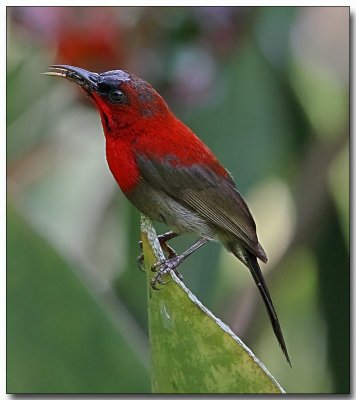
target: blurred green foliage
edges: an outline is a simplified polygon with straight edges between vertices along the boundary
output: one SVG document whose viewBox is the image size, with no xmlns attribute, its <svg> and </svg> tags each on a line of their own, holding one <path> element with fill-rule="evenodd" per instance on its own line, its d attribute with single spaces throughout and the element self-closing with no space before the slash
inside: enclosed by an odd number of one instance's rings
<svg viewBox="0 0 356 400">
<path fill-rule="evenodd" d="M 111 321 L 101 305 L 94 300 L 88 289 L 74 274 L 72 268 L 51 249 L 47 242 L 41 239 L 10 209 L 7 215 L 8 221 L 8 247 L 15 250 L 9 259 L 8 290 L 8 327 L 10 334 L 8 338 L 8 391 L 20 393 L 34 392 L 43 393 L 57 392 L 66 393 L 87 393 L 146 392 L 149 388 L 149 377 L 147 369 L 147 361 L 138 351 L 138 347 L 134 336 L 125 325 L 125 319 L 121 317 L 118 322 Z M 28 259 L 31 263 L 29 269 Z"/>
<path fill-rule="evenodd" d="M 320 8 L 266 7 L 113 7 L 8 7 L 7 132 L 8 250 L 8 392 L 63 392 L 68 391 L 149 392 L 146 288 L 144 276 L 136 268 L 139 233 L 139 215 L 122 195 L 110 174 L 105 161 L 105 147 L 99 116 L 85 96 L 69 84 L 42 76 L 48 65 L 59 62 L 99 71 L 117 68 L 127 69 L 150 82 L 167 100 L 172 110 L 204 140 L 233 175 L 256 220 L 258 235 L 270 259 L 264 270 L 281 322 L 293 365 L 292 371 L 287 367 L 272 333 L 264 307 L 246 269 L 216 243 L 207 246 L 187 260 L 181 268 L 187 285 L 198 298 L 237 333 L 265 364 L 288 393 L 348 393 L 350 389 L 349 240 L 349 16 L 347 7 Z M 182 237 L 171 242 L 180 251 L 187 247 L 194 238 Z"/>
</svg>

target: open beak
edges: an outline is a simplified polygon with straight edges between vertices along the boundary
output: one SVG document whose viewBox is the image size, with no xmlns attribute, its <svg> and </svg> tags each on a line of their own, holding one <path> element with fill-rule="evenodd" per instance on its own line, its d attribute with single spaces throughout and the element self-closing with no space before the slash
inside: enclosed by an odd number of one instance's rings
<svg viewBox="0 0 356 400">
<path fill-rule="evenodd" d="M 91 72 L 81 68 L 67 65 L 51 65 L 47 71 L 42 74 L 53 76 L 57 76 L 62 77 L 72 82 L 77 84 L 89 93 L 98 91 L 98 82 L 99 74 Z"/>
</svg>

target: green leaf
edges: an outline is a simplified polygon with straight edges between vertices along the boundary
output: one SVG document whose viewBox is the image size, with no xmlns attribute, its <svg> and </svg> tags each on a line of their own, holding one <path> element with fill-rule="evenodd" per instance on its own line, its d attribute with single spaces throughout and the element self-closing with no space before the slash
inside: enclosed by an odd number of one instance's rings
<svg viewBox="0 0 356 400">
<path fill-rule="evenodd" d="M 165 278 L 169 282 L 161 291 L 153 290 L 151 286 L 151 280 L 154 275 L 150 267 L 156 262 L 164 258 L 154 229 L 149 219 L 142 216 L 141 229 L 144 255 L 147 275 L 149 330 L 152 367 L 151 385 L 153 393 L 281 393 L 285 392 L 263 365 L 237 336 L 232 332 L 230 328 L 217 318 L 205 307 L 198 300 L 172 272 Z"/>
<path fill-rule="evenodd" d="M 109 318 L 103 307 L 83 283 L 73 272 L 74 268 L 60 257 L 45 240 L 39 237 L 10 207 L 7 214 L 7 252 L 8 256 L 7 275 L 7 392 L 14 393 L 147 393 L 149 389 L 149 375 L 142 355 L 134 345 L 135 332 L 120 321 Z"/>
</svg>

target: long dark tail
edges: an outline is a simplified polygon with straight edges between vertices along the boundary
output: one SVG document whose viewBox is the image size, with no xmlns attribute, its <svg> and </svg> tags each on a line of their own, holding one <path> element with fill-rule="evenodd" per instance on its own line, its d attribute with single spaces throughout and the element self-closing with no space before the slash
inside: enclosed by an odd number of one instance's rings
<svg viewBox="0 0 356 400">
<path fill-rule="evenodd" d="M 246 254 L 248 261 L 248 267 L 259 290 L 266 307 L 275 335 L 286 358 L 291 367 L 291 362 L 289 356 L 277 314 L 274 307 L 269 291 L 256 257 L 253 254 L 246 250 Z"/>
</svg>

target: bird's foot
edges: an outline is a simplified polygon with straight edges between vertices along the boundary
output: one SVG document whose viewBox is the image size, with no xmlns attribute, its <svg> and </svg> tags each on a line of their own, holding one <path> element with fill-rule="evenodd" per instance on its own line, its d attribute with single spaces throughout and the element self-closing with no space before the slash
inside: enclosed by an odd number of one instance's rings
<svg viewBox="0 0 356 400">
<path fill-rule="evenodd" d="M 166 253 L 167 254 L 169 259 L 171 259 L 177 257 L 177 254 L 173 248 L 166 243 L 166 241 L 176 236 L 176 234 L 172 232 L 168 232 L 168 233 L 161 235 L 157 237 L 162 248 Z M 141 254 L 137 257 L 137 264 L 140 270 L 145 271 L 144 262 L 144 258 L 142 245 L 142 241 L 139 241 L 138 244 Z M 177 276 L 181 279 L 178 275 Z"/>
<path fill-rule="evenodd" d="M 152 266 L 151 270 L 155 272 L 158 271 L 151 281 L 151 285 L 154 290 L 159 290 L 156 284 L 165 285 L 169 282 L 164 280 L 163 281 L 163 276 L 173 271 L 178 278 L 178 279 L 183 280 L 183 277 L 176 268 L 182 262 L 184 258 L 180 256 L 176 255 L 175 257 L 160 261 L 156 263 Z"/>
</svg>

